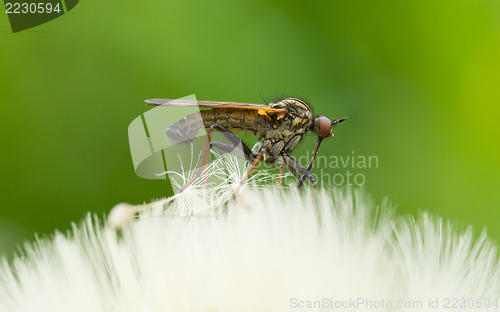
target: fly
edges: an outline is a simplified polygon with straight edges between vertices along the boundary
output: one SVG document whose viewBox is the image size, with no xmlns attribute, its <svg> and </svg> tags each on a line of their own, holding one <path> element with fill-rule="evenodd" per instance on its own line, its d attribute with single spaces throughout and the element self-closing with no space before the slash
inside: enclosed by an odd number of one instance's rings
<svg viewBox="0 0 500 312">
<path fill-rule="evenodd" d="M 259 162 L 263 161 L 273 166 L 281 167 L 280 176 L 278 184 L 281 184 L 281 178 L 285 167 L 297 180 L 300 189 L 308 178 L 315 187 L 316 179 L 310 172 L 320 145 L 324 139 L 333 136 L 332 129 L 347 118 L 331 120 L 321 115 L 314 116 L 312 110 L 308 104 L 299 98 L 286 98 L 269 105 L 232 102 L 203 101 L 189 100 L 175 101 L 167 99 L 154 99 L 146 100 L 147 106 L 197 107 L 206 109 L 178 120 L 168 127 L 165 133 L 169 138 L 178 141 L 188 141 L 202 128 L 207 129 L 207 136 L 200 160 L 201 164 L 208 164 L 210 157 L 210 148 L 216 148 L 225 152 L 231 152 L 241 143 L 245 159 L 253 163 L 242 182 L 243 183 L 248 179 Z M 307 167 L 303 167 L 297 160 L 290 155 L 294 148 L 307 132 L 314 132 L 318 137 L 312 158 Z M 234 132 L 250 134 L 258 137 L 263 141 L 256 154 L 245 144 L 240 139 Z M 221 132 L 230 143 L 211 140 L 213 130 Z M 194 177 L 180 188 L 177 193 L 182 192 L 202 174 L 202 170 L 197 170 Z M 199 121 L 200 114 L 202 122 Z"/>
</svg>

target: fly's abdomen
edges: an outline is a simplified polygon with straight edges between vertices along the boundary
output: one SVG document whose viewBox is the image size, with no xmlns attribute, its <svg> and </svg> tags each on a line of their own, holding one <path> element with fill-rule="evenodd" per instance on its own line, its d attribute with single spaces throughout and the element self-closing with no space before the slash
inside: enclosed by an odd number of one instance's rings
<svg viewBox="0 0 500 312">
<path fill-rule="evenodd" d="M 216 108 L 209 110 L 204 110 L 197 113 L 191 114 L 177 121 L 168 128 L 165 133 L 172 140 L 177 143 L 184 142 L 189 143 L 193 141 L 201 128 L 209 129 L 212 125 L 216 123 L 233 132 L 239 132 L 263 137 L 269 129 L 269 124 L 264 116 L 262 116 L 253 111 L 227 108 Z"/>
<path fill-rule="evenodd" d="M 203 122 L 201 118 L 199 113 L 194 113 L 187 116 L 177 121 L 167 128 L 165 132 L 166 136 L 175 143 L 191 143 L 196 137 L 199 131 L 203 126 Z"/>
</svg>

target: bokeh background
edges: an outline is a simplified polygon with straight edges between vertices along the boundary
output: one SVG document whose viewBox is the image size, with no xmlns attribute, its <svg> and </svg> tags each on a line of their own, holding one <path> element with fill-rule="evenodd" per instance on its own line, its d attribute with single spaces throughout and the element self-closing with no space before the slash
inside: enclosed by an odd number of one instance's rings
<svg viewBox="0 0 500 312">
<path fill-rule="evenodd" d="M 103 216 L 118 202 L 138 203 L 169 195 L 166 182 L 138 179 L 133 170 L 127 135 L 128 124 L 146 110 L 142 100 L 155 97 L 176 98 L 195 93 L 198 99 L 262 103 L 262 97 L 273 97 L 283 93 L 306 98 L 318 112 L 333 118 L 349 116 L 349 120 L 336 130 L 336 137 L 322 144 L 320 155 L 377 155 L 379 168 L 350 170 L 366 177 L 365 189 L 378 201 L 386 196 L 397 205 L 399 214 L 411 214 L 424 210 L 481 229 L 486 227 L 494 241 L 500 238 L 500 49 L 500 1 L 194 1 L 104 1 L 88 0 L 79 3 L 72 11 L 53 21 L 30 30 L 12 34 L 5 12 L 0 18 L 0 254 L 11 257 L 18 244 L 58 230 L 64 231 L 90 211 Z M 311 135 L 295 152 L 297 157 L 314 147 L 315 138 Z M 331 173 L 348 170 L 330 168 Z"/>
</svg>

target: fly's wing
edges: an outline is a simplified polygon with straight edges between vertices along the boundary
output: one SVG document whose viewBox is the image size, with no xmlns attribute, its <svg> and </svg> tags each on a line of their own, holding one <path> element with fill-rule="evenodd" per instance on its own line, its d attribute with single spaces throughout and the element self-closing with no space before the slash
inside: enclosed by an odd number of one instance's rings
<svg viewBox="0 0 500 312">
<path fill-rule="evenodd" d="M 260 104 L 245 103 L 235 102 L 201 101 L 195 101 L 187 99 L 172 100 L 168 99 L 150 99 L 145 101 L 147 106 L 164 106 L 187 107 L 212 108 L 235 108 L 245 110 L 257 110 L 260 115 L 265 115 L 280 114 L 287 113 L 286 109 L 274 108 Z"/>
<path fill-rule="evenodd" d="M 151 179 L 164 179 L 168 176 L 175 192 L 194 176 L 199 168 L 204 169 L 210 165 L 216 165 L 222 168 L 227 165 L 226 158 L 234 162 L 234 157 L 245 159 L 241 142 L 229 141 L 225 135 L 217 131 L 212 132 L 212 141 L 218 141 L 231 146 L 230 156 L 227 152 L 218 151 L 219 158 L 209 157 L 209 163 L 203 161 L 204 149 L 207 138 L 207 132 L 200 112 L 202 108 L 246 106 L 250 109 L 262 109 L 264 114 L 268 107 L 264 105 L 235 103 L 231 102 L 218 102 L 196 101 L 195 95 L 175 100 L 147 100 L 148 105 L 155 107 L 134 120 L 129 127 L 129 140 L 135 171 L 141 177 Z M 211 175 L 212 183 L 218 175 Z M 212 151 L 205 149 L 206 154 Z M 215 163 L 210 162 L 215 159 Z"/>
</svg>

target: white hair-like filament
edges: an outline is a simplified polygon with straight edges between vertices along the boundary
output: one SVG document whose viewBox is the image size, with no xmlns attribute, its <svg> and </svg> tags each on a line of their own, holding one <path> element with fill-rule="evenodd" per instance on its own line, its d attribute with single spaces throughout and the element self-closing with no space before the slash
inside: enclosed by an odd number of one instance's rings
<svg viewBox="0 0 500 312">
<path fill-rule="evenodd" d="M 496 248 L 483 233 L 476 241 L 471 230 L 459 232 L 441 219 L 422 214 L 415 219 L 397 217 L 387 203 L 375 204 L 360 191 L 332 189 L 305 190 L 283 189 L 263 185 L 262 180 L 274 178 L 261 171 L 233 200 L 234 183 L 238 183 L 247 168 L 241 168 L 236 161 L 227 160 L 212 166 L 209 173 L 228 177 L 223 185 L 206 185 L 197 182 L 184 193 L 180 194 L 165 208 L 165 201 L 160 201 L 118 230 L 95 217 L 89 216 L 66 234 L 56 233 L 49 239 L 42 239 L 26 246 L 26 257 L 17 258 L 9 265 L 5 260 L 0 272 L 0 311 L 287 311 L 293 310 L 400 311 L 443 311 L 444 298 L 481 298 L 493 301 L 500 293 L 500 275 Z M 405 308 L 377 309 L 367 304 L 380 304 L 381 300 L 394 305 L 422 302 L 422 306 L 414 309 Z M 440 299 L 440 310 L 428 306 L 436 298 Z M 366 301 L 364 305 L 352 306 L 358 300 Z M 335 306 L 350 303 L 351 309 Z"/>
</svg>

